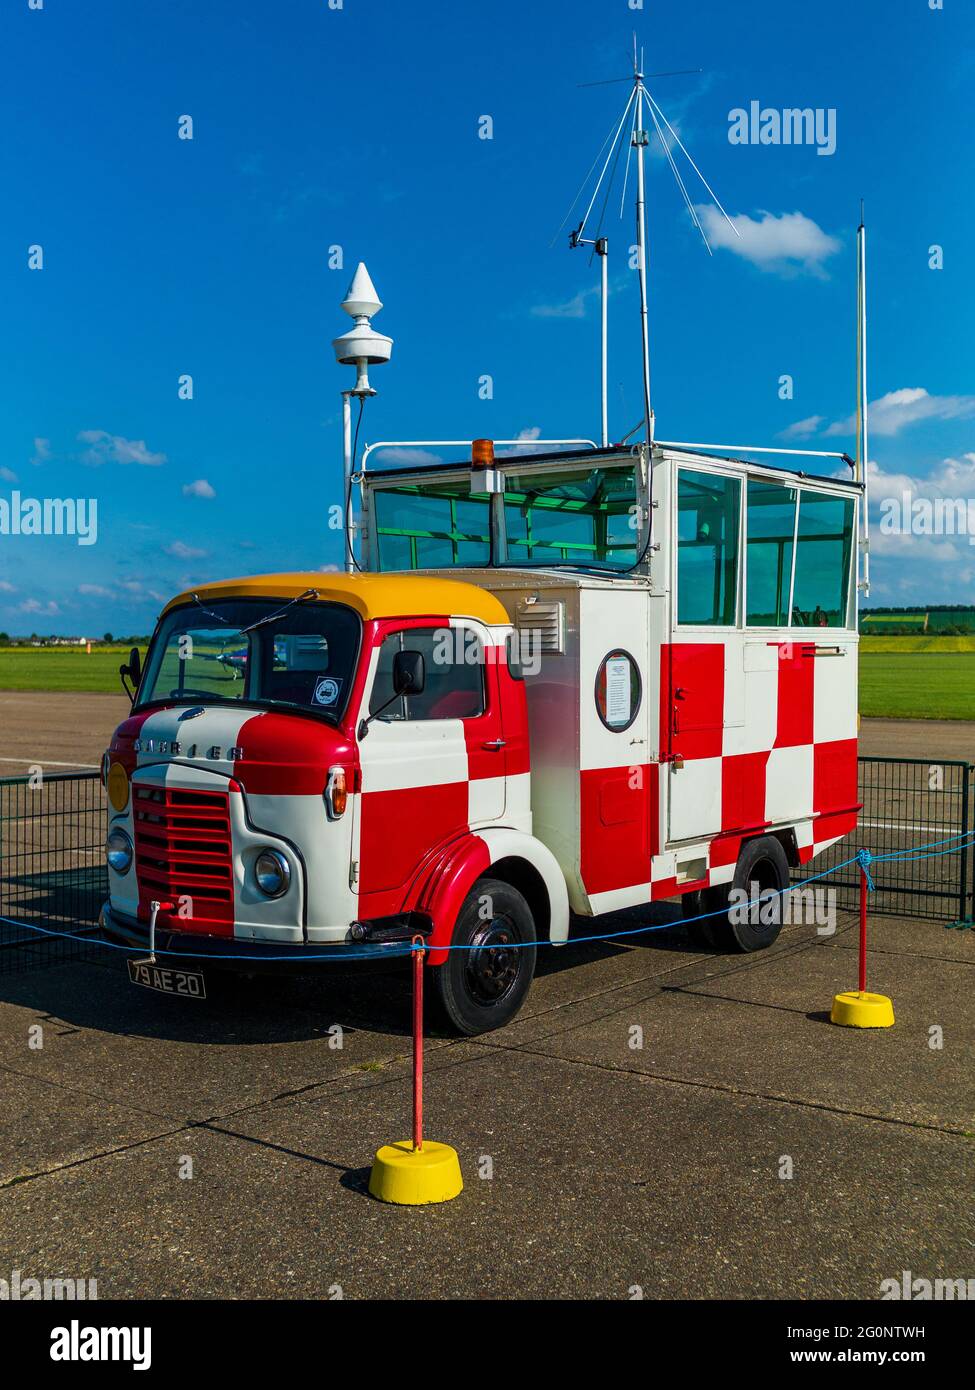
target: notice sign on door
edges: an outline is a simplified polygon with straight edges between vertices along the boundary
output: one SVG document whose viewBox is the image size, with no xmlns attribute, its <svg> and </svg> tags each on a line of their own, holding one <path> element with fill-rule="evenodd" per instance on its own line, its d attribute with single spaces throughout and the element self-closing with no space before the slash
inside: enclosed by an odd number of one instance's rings
<svg viewBox="0 0 975 1390">
<path fill-rule="evenodd" d="M 631 715 L 631 681 L 630 662 L 626 657 L 610 658 L 606 664 L 606 722 L 612 726 L 624 726 L 630 723 Z"/>
<path fill-rule="evenodd" d="M 623 649 L 615 649 L 607 654 L 600 664 L 597 674 L 595 688 L 595 699 L 597 712 L 604 726 L 612 732 L 619 733 L 628 728 L 635 719 L 640 707 L 642 695 L 642 684 L 638 667 L 630 654 Z"/>
</svg>

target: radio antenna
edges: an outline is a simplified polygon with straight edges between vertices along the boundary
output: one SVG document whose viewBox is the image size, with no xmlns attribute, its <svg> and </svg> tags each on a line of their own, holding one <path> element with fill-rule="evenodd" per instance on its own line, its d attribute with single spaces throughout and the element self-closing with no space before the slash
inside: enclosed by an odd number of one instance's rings
<svg viewBox="0 0 975 1390">
<path fill-rule="evenodd" d="M 601 158 L 606 154 L 581 221 L 570 235 L 570 246 L 590 246 L 601 259 L 602 302 L 602 399 L 604 440 L 608 438 L 606 395 L 607 327 L 606 299 L 608 294 L 607 239 L 601 235 L 602 222 L 616 170 L 625 129 L 628 133 L 629 150 L 625 167 L 623 193 L 624 200 L 630 154 L 636 150 L 636 239 L 640 305 L 643 378 L 644 424 L 647 442 L 654 442 L 654 414 L 651 397 L 647 269 L 648 251 L 644 157 L 650 141 L 650 124 L 656 134 L 692 220 L 711 255 L 711 247 L 672 150 L 675 144 L 736 236 L 741 235 L 646 84 L 647 79 L 698 73 L 702 69 L 685 69 L 646 74 L 643 70 L 643 50 L 638 51 L 636 33 L 633 34 L 633 73 L 625 78 L 614 78 L 578 85 L 586 88 L 629 82 L 633 86 L 619 119 L 601 147 L 559 230 L 563 227 L 581 199 Z M 605 196 L 594 235 L 587 237 L 584 233 L 604 182 Z"/>
<path fill-rule="evenodd" d="M 863 514 L 861 528 L 862 575 L 859 586 L 865 598 L 870 593 L 869 560 L 868 470 L 869 466 L 867 359 L 866 264 L 866 234 L 863 199 L 861 199 L 859 224 L 857 234 L 857 355 L 856 462 L 855 478 L 862 484 L 861 505 Z"/>
</svg>

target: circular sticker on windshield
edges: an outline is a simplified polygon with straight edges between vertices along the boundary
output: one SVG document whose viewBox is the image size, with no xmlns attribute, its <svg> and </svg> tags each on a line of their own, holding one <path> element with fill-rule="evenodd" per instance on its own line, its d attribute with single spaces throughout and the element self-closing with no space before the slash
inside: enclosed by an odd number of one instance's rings
<svg viewBox="0 0 975 1390">
<path fill-rule="evenodd" d="M 337 701 L 342 683 L 336 678 L 326 676 L 317 678 L 313 694 L 313 703 L 323 706 L 333 706 Z"/>
</svg>

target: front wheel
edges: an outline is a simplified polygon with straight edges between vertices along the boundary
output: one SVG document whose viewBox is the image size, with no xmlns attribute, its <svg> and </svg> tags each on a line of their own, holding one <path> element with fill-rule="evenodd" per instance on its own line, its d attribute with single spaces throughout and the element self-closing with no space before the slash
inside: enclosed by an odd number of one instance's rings
<svg viewBox="0 0 975 1390">
<path fill-rule="evenodd" d="M 521 893 L 504 881 L 482 878 L 472 887 L 459 912 L 451 943 L 453 947 L 443 965 L 432 968 L 434 991 L 441 1010 L 450 1026 L 462 1035 L 471 1036 L 503 1027 L 517 1014 L 531 986 L 536 960 L 535 928 L 531 910 Z"/>
</svg>

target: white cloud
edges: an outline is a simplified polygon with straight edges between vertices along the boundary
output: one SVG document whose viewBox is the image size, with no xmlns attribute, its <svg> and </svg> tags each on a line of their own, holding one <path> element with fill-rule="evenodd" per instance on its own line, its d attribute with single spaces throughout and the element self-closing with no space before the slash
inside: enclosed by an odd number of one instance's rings
<svg viewBox="0 0 975 1390">
<path fill-rule="evenodd" d="M 19 611 L 28 614 L 41 614 L 53 616 L 59 613 L 59 608 L 56 602 L 50 601 L 43 603 L 37 599 L 27 599 L 19 607 Z"/>
<path fill-rule="evenodd" d="M 777 437 L 784 440 L 795 439 L 805 439 L 817 433 L 826 418 L 817 414 L 794 423 L 779 433 Z"/>
<path fill-rule="evenodd" d="M 0 466 L 0 480 L 10 483 L 17 483 L 17 475 L 11 470 L 4 466 Z"/>
<path fill-rule="evenodd" d="M 520 443 L 510 448 L 501 448 L 496 451 L 496 456 L 500 458 L 518 456 L 522 454 L 534 452 L 532 446 L 540 437 L 542 432 L 540 426 L 534 426 L 521 429 L 515 437 L 519 441 L 524 441 L 524 445 Z"/>
<path fill-rule="evenodd" d="M 110 590 L 102 586 L 94 584 L 80 584 L 77 591 L 84 596 L 91 597 L 110 598 L 112 595 Z"/>
<path fill-rule="evenodd" d="M 975 498 L 975 452 L 969 452 L 958 459 L 951 457 L 946 458 L 926 477 L 916 477 L 905 473 L 897 474 L 885 472 L 876 461 L 870 460 L 868 467 L 868 480 L 872 505 L 879 505 L 879 498 L 887 496 L 901 496 L 905 491 L 915 496 L 958 498 Z"/>
<path fill-rule="evenodd" d="M 183 485 L 182 492 L 184 496 L 206 499 L 212 499 L 216 497 L 216 491 L 207 479 L 198 479 L 190 483 Z"/>
<path fill-rule="evenodd" d="M 713 247 L 725 249 L 749 261 L 763 271 L 788 275 L 804 272 L 824 278 L 823 261 L 840 250 L 841 242 L 823 231 L 815 222 L 799 212 L 777 215 L 764 211 L 760 212 L 758 221 L 745 214 L 734 215 L 730 220 L 738 232 L 737 236 L 717 208 L 709 204 L 697 206 L 696 210 L 707 238 Z"/>
<path fill-rule="evenodd" d="M 568 319 L 584 319 L 587 315 L 587 308 L 589 300 L 600 293 L 599 287 L 594 285 L 581 290 L 569 300 L 554 304 L 541 304 L 532 306 L 530 311 L 533 316 L 545 318 Z"/>
<path fill-rule="evenodd" d="M 871 435 L 887 437 L 894 436 L 907 426 L 926 420 L 966 419 L 975 414 L 975 396 L 933 396 L 923 388 L 903 388 L 888 393 L 869 404 L 869 430 Z M 854 414 L 844 420 L 835 422 L 825 431 L 828 436 L 855 434 L 856 418 Z"/>
<path fill-rule="evenodd" d="M 11 594 L 17 592 L 15 586 L 4 580 L 0 580 L 0 592 Z"/>
<path fill-rule="evenodd" d="M 205 557 L 208 552 L 203 549 L 192 547 L 181 541 L 176 540 L 164 548 L 165 553 L 171 556 L 182 559 L 196 559 Z"/>
<path fill-rule="evenodd" d="M 49 460 L 52 456 L 49 439 L 42 437 L 35 437 L 33 442 L 34 446 L 34 453 L 31 459 L 32 465 L 39 465 Z"/>
<path fill-rule="evenodd" d="M 431 452 L 418 448 L 389 447 L 375 451 L 370 457 L 373 465 L 396 465 L 401 464 L 417 466 L 424 466 L 443 463 L 442 457 Z"/>
<path fill-rule="evenodd" d="M 146 466 L 159 466 L 166 462 L 166 454 L 150 451 L 144 440 L 129 440 L 121 436 L 114 436 L 103 430 L 87 430 L 79 432 L 78 439 L 90 446 L 82 455 L 82 461 L 95 467 L 110 462 L 125 464 L 133 463 Z"/>
</svg>

